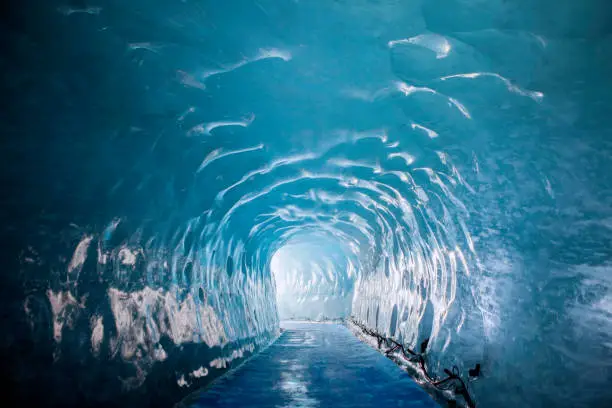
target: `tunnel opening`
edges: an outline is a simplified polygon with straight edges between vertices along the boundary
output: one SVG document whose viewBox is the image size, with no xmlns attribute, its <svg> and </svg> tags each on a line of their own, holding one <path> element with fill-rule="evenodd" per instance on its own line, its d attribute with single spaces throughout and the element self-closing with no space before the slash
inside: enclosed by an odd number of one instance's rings
<svg viewBox="0 0 612 408">
<path fill-rule="evenodd" d="M 317 321 L 340 320 L 350 317 L 355 277 L 348 274 L 350 260 L 347 255 L 345 245 L 339 243 L 332 237 L 319 233 L 296 234 L 275 251 L 271 258 L 270 269 L 276 285 L 277 305 L 280 320 L 313 320 Z"/>
</svg>

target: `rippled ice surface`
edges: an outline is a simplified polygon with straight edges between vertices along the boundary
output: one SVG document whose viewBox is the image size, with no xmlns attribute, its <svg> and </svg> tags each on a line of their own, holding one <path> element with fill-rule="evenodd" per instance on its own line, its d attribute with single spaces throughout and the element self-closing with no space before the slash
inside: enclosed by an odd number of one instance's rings
<svg viewBox="0 0 612 408">
<path fill-rule="evenodd" d="M 275 339 L 280 318 L 313 319 L 353 316 L 371 328 L 415 347 L 429 337 L 428 361 L 433 374 L 456 364 L 462 372 L 480 362 L 484 376 L 470 386 L 478 406 L 610 406 L 612 373 L 612 145 L 609 118 L 612 63 L 611 11 L 607 1 L 492 0 L 348 1 L 239 0 L 224 3 L 204 1 L 26 1 L 10 7 L 2 25 L 2 179 L 3 309 L 1 355 L 13 397 L 33 403 L 169 406 Z"/>
</svg>

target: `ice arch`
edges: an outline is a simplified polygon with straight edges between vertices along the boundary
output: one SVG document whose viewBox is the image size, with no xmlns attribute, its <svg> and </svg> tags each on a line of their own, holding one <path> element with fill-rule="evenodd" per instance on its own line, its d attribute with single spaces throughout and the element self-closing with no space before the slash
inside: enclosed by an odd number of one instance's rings
<svg viewBox="0 0 612 408">
<path fill-rule="evenodd" d="M 24 404 L 54 401 L 63 407 L 120 400 L 127 405 L 171 404 L 269 343 L 278 333 L 277 287 L 308 300 L 327 291 L 365 325 L 415 346 L 428 337 L 432 371 L 455 365 L 463 372 L 477 361 L 483 364 L 483 378 L 471 385 L 480 406 L 609 405 L 612 373 L 610 338 L 611 192 L 609 122 L 611 56 L 610 8 L 606 1 L 508 1 L 428 0 L 406 2 L 241 0 L 234 2 L 27 1 L 10 8 L 2 24 L 3 51 L 2 176 L 2 248 L 5 260 L 0 300 L 3 311 L 1 349 L 10 391 Z M 297 273 L 284 274 L 275 255 L 290 258 Z M 315 252 L 292 259 L 289 252 Z"/>
</svg>

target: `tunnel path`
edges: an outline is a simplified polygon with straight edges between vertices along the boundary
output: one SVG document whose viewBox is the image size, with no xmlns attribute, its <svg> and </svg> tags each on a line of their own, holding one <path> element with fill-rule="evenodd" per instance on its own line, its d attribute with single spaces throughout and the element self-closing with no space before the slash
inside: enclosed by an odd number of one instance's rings
<svg viewBox="0 0 612 408">
<path fill-rule="evenodd" d="M 232 373 L 218 380 L 212 387 L 189 398 L 185 406 L 196 407 L 429 407 L 437 407 L 436 403 L 405 373 L 392 362 L 354 337 L 345 326 L 332 324 L 286 323 L 284 331 L 276 342 Z"/>
</svg>

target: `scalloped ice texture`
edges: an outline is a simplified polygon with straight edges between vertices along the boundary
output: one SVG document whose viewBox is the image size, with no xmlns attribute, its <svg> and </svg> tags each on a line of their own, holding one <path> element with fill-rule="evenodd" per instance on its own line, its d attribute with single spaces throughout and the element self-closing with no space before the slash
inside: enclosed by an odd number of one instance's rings
<svg viewBox="0 0 612 408">
<path fill-rule="evenodd" d="M 271 342 L 278 334 L 279 318 L 314 319 L 353 316 L 371 328 L 415 347 L 429 337 L 428 362 L 433 375 L 457 364 L 462 374 L 479 362 L 484 376 L 469 387 L 480 407 L 610 406 L 612 373 L 612 148 L 609 115 L 612 65 L 611 6 L 607 0 L 520 0 L 311 1 L 245 0 L 223 2 L 114 0 L 24 2 L 10 7 L 2 29 L 3 55 L 2 175 L 3 179 L 2 244 L 5 262 L 0 298 L 3 313 L 0 351 L 8 388 L 23 404 L 169 406 Z"/>
</svg>

